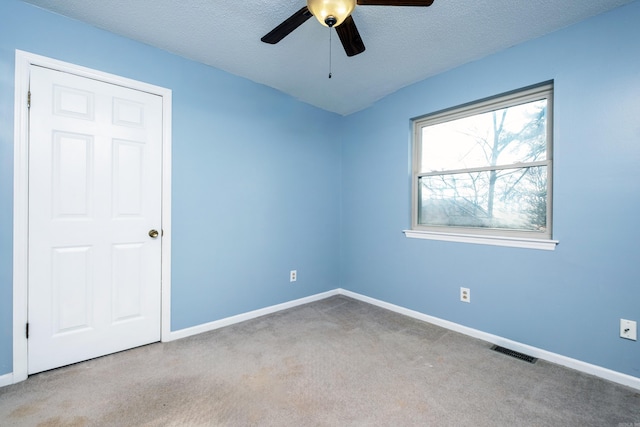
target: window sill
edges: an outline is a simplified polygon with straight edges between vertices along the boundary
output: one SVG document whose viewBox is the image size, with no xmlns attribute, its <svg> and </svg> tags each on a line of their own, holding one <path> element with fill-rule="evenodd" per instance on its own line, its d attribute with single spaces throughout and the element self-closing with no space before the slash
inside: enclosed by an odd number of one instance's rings
<svg viewBox="0 0 640 427">
<path fill-rule="evenodd" d="M 411 230 L 402 230 L 407 238 L 413 238 L 457 242 L 502 246 L 533 249 L 548 250 L 554 250 L 559 241 L 555 240 L 534 239 L 530 238 L 508 237 L 482 235 L 464 234 Z"/>
</svg>

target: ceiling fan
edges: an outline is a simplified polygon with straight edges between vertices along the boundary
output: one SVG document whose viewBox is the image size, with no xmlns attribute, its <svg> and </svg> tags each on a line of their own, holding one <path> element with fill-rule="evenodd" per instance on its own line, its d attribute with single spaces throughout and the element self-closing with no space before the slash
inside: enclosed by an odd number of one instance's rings
<svg viewBox="0 0 640 427">
<path fill-rule="evenodd" d="M 362 53 L 365 47 L 351 14 L 357 5 L 364 6 L 374 5 L 381 6 L 430 6 L 434 0 L 307 0 L 307 4 L 263 37 L 261 41 L 275 45 L 314 15 L 321 24 L 330 28 L 334 26 L 346 53 L 349 57 Z"/>
</svg>

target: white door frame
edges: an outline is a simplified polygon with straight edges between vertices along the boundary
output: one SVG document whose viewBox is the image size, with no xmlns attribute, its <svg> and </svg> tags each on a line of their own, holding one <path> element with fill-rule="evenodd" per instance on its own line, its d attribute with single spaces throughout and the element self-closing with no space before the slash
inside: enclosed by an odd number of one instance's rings
<svg viewBox="0 0 640 427">
<path fill-rule="evenodd" d="M 28 213 L 29 164 L 28 159 L 29 126 L 28 99 L 30 67 L 36 65 L 157 95 L 162 98 L 163 111 L 162 124 L 162 228 L 163 232 L 161 258 L 161 341 L 168 341 L 170 336 L 171 256 L 171 144 L 172 92 L 168 89 L 98 71 L 23 51 L 16 49 L 15 66 L 14 153 L 13 250 L 13 364 L 12 383 L 25 380 L 28 375 L 28 343 L 25 330 L 28 317 L 28 232 L 29 228 Z"/>
</svg>

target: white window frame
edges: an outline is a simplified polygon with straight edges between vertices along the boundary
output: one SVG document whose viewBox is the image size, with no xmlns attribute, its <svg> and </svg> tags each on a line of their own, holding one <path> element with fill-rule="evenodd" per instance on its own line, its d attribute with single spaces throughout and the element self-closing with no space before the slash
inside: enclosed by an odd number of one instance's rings
<svg viewBox="0 0 640 427">
<path fill-rule="evenodd" d="M 411 229 L 403 231 L 407 237 L 414 238 L 504 246 L 548 250 L 554 250 L 559 241 L 552 239 L 552 206 L 553 196 L 552 191 L 553 159 L 553 81 L 520 89 L 413 119 L 412 124 L 413 131 L 412 142 L 412 178 Z M 451 226 L 427 226 L 418 224 L 418 207 L 419 177 L 425 174 L 420 172 L 422 129 L 429 126 L 525 103 L 547 98 L 547 156 L 546 160 L 524 165 L 512 165 L 516 167 L 526 167 L 534 165 L 545 165 L 547 169 L 547 231 L 543 232 Z"/>
</svg>

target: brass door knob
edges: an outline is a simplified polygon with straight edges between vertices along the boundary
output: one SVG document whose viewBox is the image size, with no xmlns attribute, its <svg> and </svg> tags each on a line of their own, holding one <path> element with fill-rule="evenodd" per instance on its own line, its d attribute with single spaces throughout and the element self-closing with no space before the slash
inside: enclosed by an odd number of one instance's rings
<svg viewBox="0 0 640 427">
<path fill-rule="evenodd" d="M 148 235 L 152 238 L 157 238 L 159 234 L 159 232 L 157 230 L 153 229 L 149 231 Z"/>
</svg>

